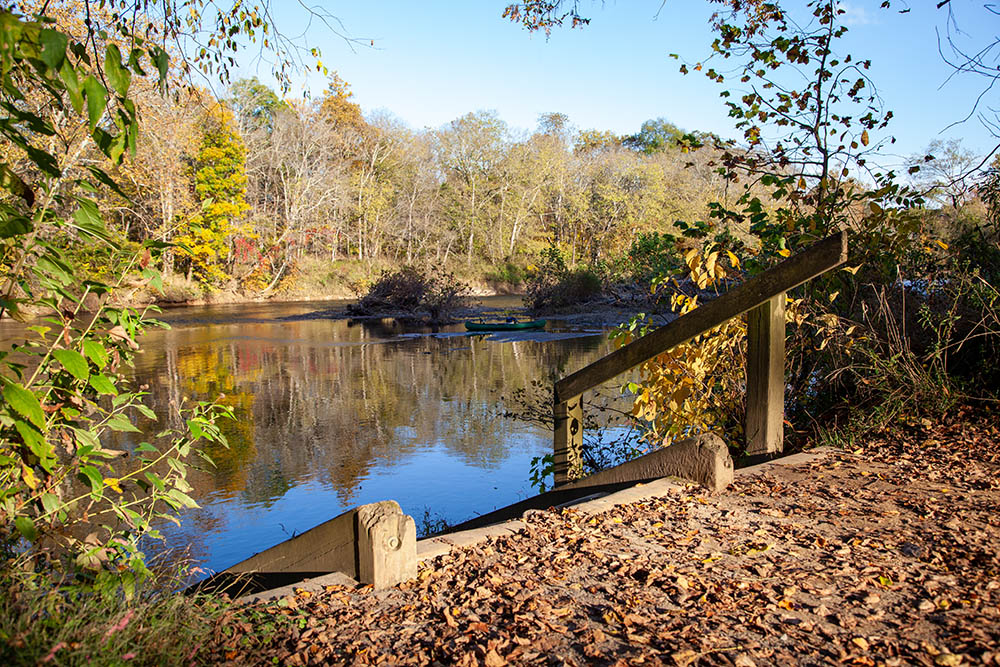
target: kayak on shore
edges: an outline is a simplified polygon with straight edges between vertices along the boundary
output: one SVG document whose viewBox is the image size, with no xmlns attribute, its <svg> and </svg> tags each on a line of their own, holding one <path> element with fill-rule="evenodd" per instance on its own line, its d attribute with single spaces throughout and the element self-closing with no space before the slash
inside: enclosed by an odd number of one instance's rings
<svg viewBox="0 0 1000 667">
<path fill-rule="evenodd" d="M 540 329 L 545 326 L 547 320 L 542 319 L 538 320 L 520 322 L 514 321 L 479 321 L 465 320 L 465 326 L 468 331 L 508 331 L 521 330 Z"/>
</svg>

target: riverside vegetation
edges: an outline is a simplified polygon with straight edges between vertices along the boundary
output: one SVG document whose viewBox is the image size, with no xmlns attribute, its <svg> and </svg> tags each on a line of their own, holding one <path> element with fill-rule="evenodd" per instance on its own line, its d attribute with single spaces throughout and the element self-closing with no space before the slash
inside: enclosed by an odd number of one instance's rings
<svg viewBox="0 0 1000 667">
<path fill-rule="evenodd" d="M 262 41 L 284 65 L 294 60 L 287 41 L 274 38 L 267 5 L 233 5 L 187 16 L 173 0 L 114 6 L 69 1 L 8 3 L 0 13 L 0 151 L 0 266 L 4 283 L 0 314 L 25 320 L 24 333 L 0 359 L 0 529 L 3 587 L 0 655 L 6 663 L 184 663 L 193 659 L 225 601 L 180 598 L 170 592 L 176 571 L 157 576 L 139 546 L 154 521 L 193 503 L 185 474 L 205 443 L 225 446 L 217 421 L 232 415 L 224 400 L 180 406 L 158 438 L 126 451 L 109 447 L 111 431 L 133 432 L 136 415 L 150 416 L 142 387 L 129 386 L 127 370 L 151 311 L 121 305 L 156 299 L 183 301 L 211 290 L 255 296 L 327 293 L 336 285 L 372 281 L 389 265 L 446 266 L 467 280 L 525 281 L 532 306 L 551 309 L 602 295 L 621 298 L 624 285 L 639 283 L 649 307 L 620 330 L 626 340 L 653 322 L 656 312 L 689 310 L 709 295 L 839 229 L 849 230 L 850 267 L 790 293 L 786 413 L 791 439 L 852 444 L 891 421 L 939 417 L 958 405 L 996 400 L 1000 325 L 1000 164 L 943 144 L 912 160 L 906 176 L 874 167 L 892 114 L 881 107 L 866 61 L 838 51 L 844 9 L 836 2 L 812 2 L 794 18 L 776 3 L 722 1 L 713 20 L 713 58 L 739 64 L 735 75 L 719 73 L 708 61 L 680 66 L 716 81 L 741 136 L 738 141 L 680 130 L 661 119 L 648 122 L 632 137 L 571 129 L 566 115 L 546 114 L 536 132 L 520 137 L 491 112 L 470 113 L 435 131 L 415 132 L 386 116 L 365 117 L 336 73 L 319 100 L 287 100 L 252 79 L 234 82 L 220 99 L 188 83 L 193 68 L 226 81 L 239 39 Z M 702 429 L 724 432 L 739 447 L 742 329 L 737 321 L 645 364 L 640 381 L 625 388 L 636 398 L 632 418 L 651 448 Z M 558 1 L 509 5 L 507 15 L 535 30 L 584 19 Z M 211 48 L 166 50 L 173 39 L 201 38 Z M 970 164 L 966 179 L 946 176 Z"/>
</svg>

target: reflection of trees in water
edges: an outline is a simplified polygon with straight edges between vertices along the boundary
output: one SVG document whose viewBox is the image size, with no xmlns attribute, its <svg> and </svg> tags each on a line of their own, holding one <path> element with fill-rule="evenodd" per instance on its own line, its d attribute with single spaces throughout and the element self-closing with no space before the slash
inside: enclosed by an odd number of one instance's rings
<svg viewBox="0 0 1000 667">
<path fill-rule="evenodd" d="M 237 422 L 223 426 L 232 448 L 211 450 L 217 470 L 191 477 L 196 498 L 239 496 L 244 503 L 268 505 L 300 481 L 311 477 L 334 488 L 343 505 L 350 504 L 362 482 L 377 469 L 389 468 L 411 459 L 418 450 L 439 446 L 468 465 L 494 469 L 518 445 L 516 425 L 502 418 L 504 396 L 536 379 L 551 380 L 596 358 L 608 348 L 603 336 L 541 343 L 529 341 L 498 343 L 478 337 L 423 337 L 383 342 L 401 333 L 397 326 L 386 322 L 354 327 L 343 321 L 314 321 L 212 325 L 170 330 L 143 341 L 147 352 L 137 370 L 138 382 L 150 384 L 151 402 L 158 414 L 165 414 L 185 396 L 206 400 L 222 392 L 236 408 Z M 193 512 L 188 515 L 184 533 L 215 532 L 219 519 L 208 512 Z"/>
</svg>

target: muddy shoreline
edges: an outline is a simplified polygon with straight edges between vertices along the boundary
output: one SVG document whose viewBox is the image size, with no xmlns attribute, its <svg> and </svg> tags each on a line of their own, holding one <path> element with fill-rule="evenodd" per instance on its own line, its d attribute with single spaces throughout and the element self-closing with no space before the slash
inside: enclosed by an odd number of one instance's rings
<svg viewBox="0 0 1000 667">
<path fill-rule="evenodd" d="M 554 320 L 573 326 L 611 328 L 627 321 L 642 309 L 641 305 L 604 300 L 583 303 L 572 309 L 544 310 L 532 310 L 524 306 L 509 308 L 499 308 L 481 303 L 474 303 L 468 307 L 457 310 L 448 318 L 440 321 L 430 321 L 424 313 L 403 311 L 384 311 L 367 314 L 361 314 L 351 310 L 350 304 L 279 318 L 286 321 L 324 319 L 337 320 L 346 319 L 363 321 L 389 319 L 426 326 L 456 324 L 469 320 L 503 320 L 509 317 L 522 321 L 539 319 Z M 654 321 L 664 325 L 676 317 L 670 313 L 654 315 Z"/>
</svg>

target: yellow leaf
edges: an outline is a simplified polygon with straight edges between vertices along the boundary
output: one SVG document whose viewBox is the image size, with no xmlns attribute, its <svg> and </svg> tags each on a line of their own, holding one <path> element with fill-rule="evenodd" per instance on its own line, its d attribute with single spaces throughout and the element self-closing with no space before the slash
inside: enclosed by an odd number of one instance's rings
<svg viewBox="0 0 1000 667">
<path fill-rule="evenodd" d="M 786 249 L 781 249 L 777 251 L 778 254 L 783 257 L 789 257 L 791 253 L 789 249 L 785 248 Z"/>
<path fill-rule="evenodd" d="M 839 295 L 839 291 L 835 291 L 828 297 L 830 302 L 832 303 L 837 297 Z"/>
<path fill-rule="evenodd" d="M 110 477 L 104 479 L 104 484 L 120 494 L 123 492 L 119 484 L 119 479 L 117 478 Z"/>
<path fill-rule="evenodd" d="M 849 272 L 853 275 L 854 275 L 860 270 L 861 266 L 862 265 L 859 265 L 855 267 L 844 267 L 844 270 Z"/>
<path fill-rule="evenodd" d="M 685 667 L 693 662 L 698 658 L 699 654 L 689 649 L 679 651 L 672 654 L 672 657 L 677 667 Z"/>
<path fill-rule="evenodd" d="M 727 254 L 730 260 L 731 264 L 734 269 L 739 269 L 740 264 L 739 260 L 735 254 L 727 250 Z"/>
<path fill-rule="evenodd" d="M 865 638 L 861 637 L 856 637 L 852 639 L 852 642 L 862 650 L 867 651 L 869 648 L 869 644 Z"/>
<path fill-rule="evenodd" d="M 879 205 L 878 203 L 874 202 L 870 202 L 869 207 L 871 211 L 874 215 L 880 215 L 883 213 L 883 209 Z"/>
<path fill-rule="evenodd" d="M 943 249 L 946 250 L 950 247 L 946 243 L 938 239 L 934 241 Z"/>
<path fill-rule="evenodd" d="M 22 463 L 22 478 L 28 487 L 33 490 L 38 487 L 38 480 L 32 468 Z"/>
<path fill-rule="evenodd" d="M 710 271 L 712 271 L 716 265 L 719 253 L 716 251 L 708 255 L 705 261 L 706 268 Z"/>
<path fill-rule="evenodd" d="M 861 144 L 865 146 L 868 146 L 869 142 L 869 136 L 867 130 L 864 130 L 860 138 Z"/>
</svg>

